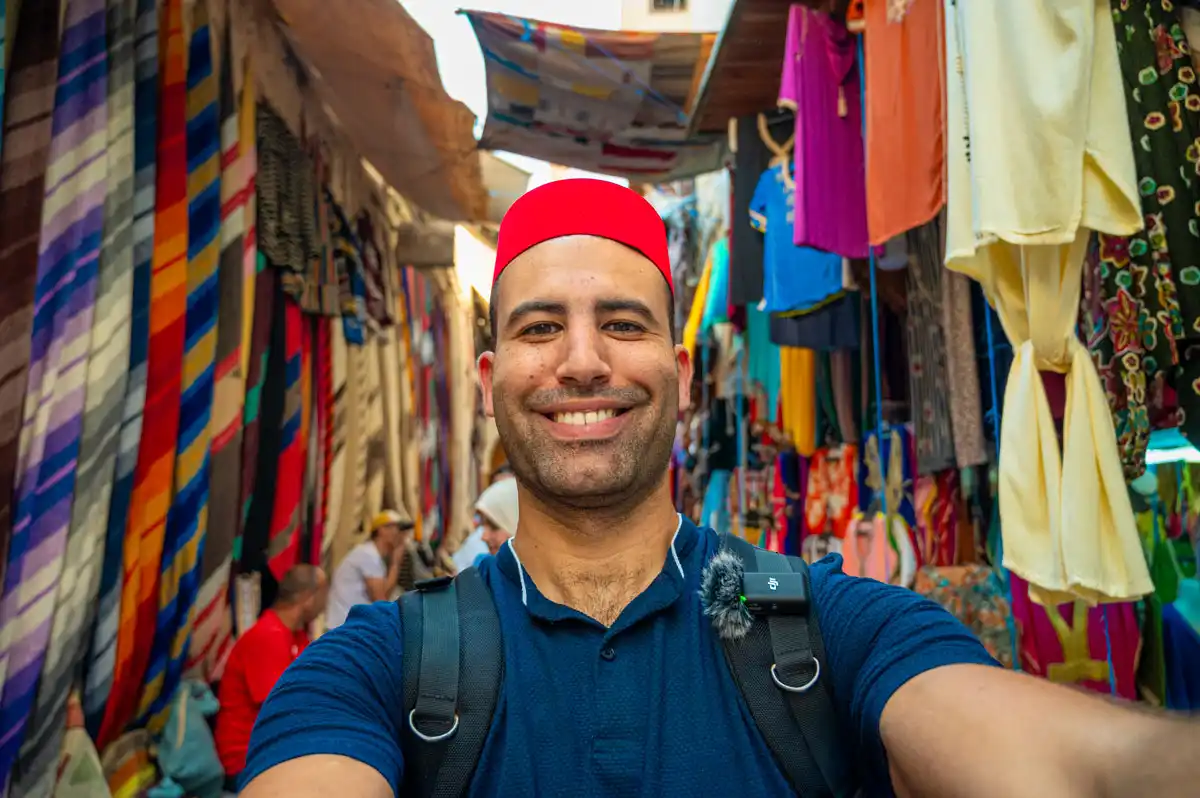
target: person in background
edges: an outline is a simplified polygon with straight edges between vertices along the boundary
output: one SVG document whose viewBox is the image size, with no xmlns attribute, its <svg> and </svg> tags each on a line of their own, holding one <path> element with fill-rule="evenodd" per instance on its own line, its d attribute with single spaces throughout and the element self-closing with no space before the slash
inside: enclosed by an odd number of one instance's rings
<svg viewBox="0 0 1200 798">
<path fill-rule="evenodd" d="M 414 525 L 408 517 L 392 510 L 380 512 L 372 521 L 369 539 L 356 546 L 340 563 L 334 573 L 326 618 L 327 629 L 333 629 L 345 622 L 352 606 L 389 599 L 398 584 L 401 566 Z"/>
<path fill-rule="evenodd" d="M 481 494 L 475 506 L 481 533 L 481 540 L 487 550 L 476 555 L 472 564 L 478 566 L 485 557 L 496 555 L 504 544 L 516 534 L 519 515 L 517 482 L 513 479 L 504 479 L 493 484 Z"/>
<path fill-rule="evenodd" d="M 484 539 L 485 529 L 481 523 L 477 523 L 473 532 L 466 538 L 452 556 L 453 563 L 457 571 L 462 571 L 476 563 L 482 555 L 495 554 L 506 538 L 501 539 L 495 548 L 490 547 Z M 510 466 L 506 463 L 494 469 L 489 480 L 489 487 L 480 497 L 497 484 L 504 481 L 513 481 L 514 475 Z M 515 517 L 511 530 L 515 532 Z"/>
<path fill-rule="evenodd" d="M 238 779 L 244 767 L 252 730 L 262 704 L 282 674 L 310 643 L 308 628 L 324 609 L 328 592 L 328 583 L 324 572 L 316 566 L 301 564 L 289 570 L 280 583 L 275 603 L 263 613 L 255 624 L 237 640 L 230 654 L 219 690 L 219 705 L 214 738 L 218 756 L 226 774 L 226 791 L 236 792 Z"/>
</svg>

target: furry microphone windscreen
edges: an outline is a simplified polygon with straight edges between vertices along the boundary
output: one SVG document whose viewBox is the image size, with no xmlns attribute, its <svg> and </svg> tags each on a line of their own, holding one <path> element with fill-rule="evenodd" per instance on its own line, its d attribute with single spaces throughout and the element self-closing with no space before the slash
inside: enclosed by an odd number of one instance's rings
<svg viewBox="0 0 1200 798">
<path fill-rule="evenodd" d="M 713 558 L 702 573 L 700 596 L 704 613 L 709 617 L 716 632 L 722 640 L 736 641 L 744 638 L 752 626 L 753 618 L 742 600 L 744 577 L 744 566 L 739 556 L 728 549 L 721 549 Z"/>
</svg>

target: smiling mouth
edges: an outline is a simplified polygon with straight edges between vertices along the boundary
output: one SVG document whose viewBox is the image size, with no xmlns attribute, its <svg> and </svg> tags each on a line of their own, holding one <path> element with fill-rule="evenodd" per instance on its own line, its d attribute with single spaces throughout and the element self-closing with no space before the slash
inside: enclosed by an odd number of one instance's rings
<svg viewBox="0 0 1200 798">
<path fill-rule="evenodd" d="M 594 411 L 578 412 L 569 412 L 542 414 L 556 423 L 571 426 L 585 426 L 597 424 L 627 413 L 627 409 L 603 409 Z"/>
</svg>

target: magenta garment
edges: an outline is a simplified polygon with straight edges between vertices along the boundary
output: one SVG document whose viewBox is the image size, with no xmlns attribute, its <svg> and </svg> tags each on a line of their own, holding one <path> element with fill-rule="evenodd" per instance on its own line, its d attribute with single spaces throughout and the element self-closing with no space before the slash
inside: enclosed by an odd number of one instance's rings
<svg viewBox="0 0 1200 798">
<path fill-rule="evenodd" d="M 843 25 L 825 14 L 794 3 L 790 9 L 779 99 L 779 104 L 796 110 L 794 243 L 853 258 L 868 257 L 868 234 L 865 189 L 866 185 L 859 70 L 856 61 L 856 39 Z"/>
<path fill-rule="evenodd" d="M 1107 649 L 1104 631 L 1104 616 L 1106 612 L 1112 648 L 1112 659 L 1116 677 L 1117 695 L 1128 700 L 1137 700 L 1136 675 L 1141 636 L 1133 603 L 1119 603 L 1090 608 L 1087 612 L 1087 655 L 1092 664 L 1080 668 L 1072 675 L 1080 678 L 1068 680 L 1054 679 L 1064 683 L 1073 683 L 1097 692 L 1110 693 L 1110 686 L 1107 676 Z M 1027 582 L 1014 574 L 1010 574 L 1013 612 L 1019 630 L 1022 671 L 1049 678 L 1064 662 L 1063 646 L 1045 608 L 1034 604 L 1029 598 Z M 1054 609 L 1069 627 L 1073 627 L 1074 605 L 1065 603 Z M 1086 674 L 1104 678 L 1088 679 Z"/>
</svg>

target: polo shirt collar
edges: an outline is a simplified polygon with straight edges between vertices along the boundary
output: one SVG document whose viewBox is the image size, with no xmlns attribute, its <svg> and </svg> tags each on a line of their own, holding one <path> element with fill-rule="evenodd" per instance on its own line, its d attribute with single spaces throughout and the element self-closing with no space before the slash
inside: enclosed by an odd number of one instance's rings
<svg viewBox="0 0 1200 798">
<path fill-rule="evenodd" d="M 661 571 L 646 589 L 630 603 L 607 633 L 610 637 L 640 621 L 674 604 L 684 592 L 687 586 L 692 557 L 700 538 L 699 529 L 693 524 L 677 514 L 677 527 Z M 532 617 L 551 622 L 574 620 L 598 625 L 596 621 L 568 607 L 551 601 L 542 595 L 530 576 L 524 570 L 510 538 L 496 555 L 497 565 L 502 573 L 515 588 L 519 589 L 522 603 Z"/>
</svg>

